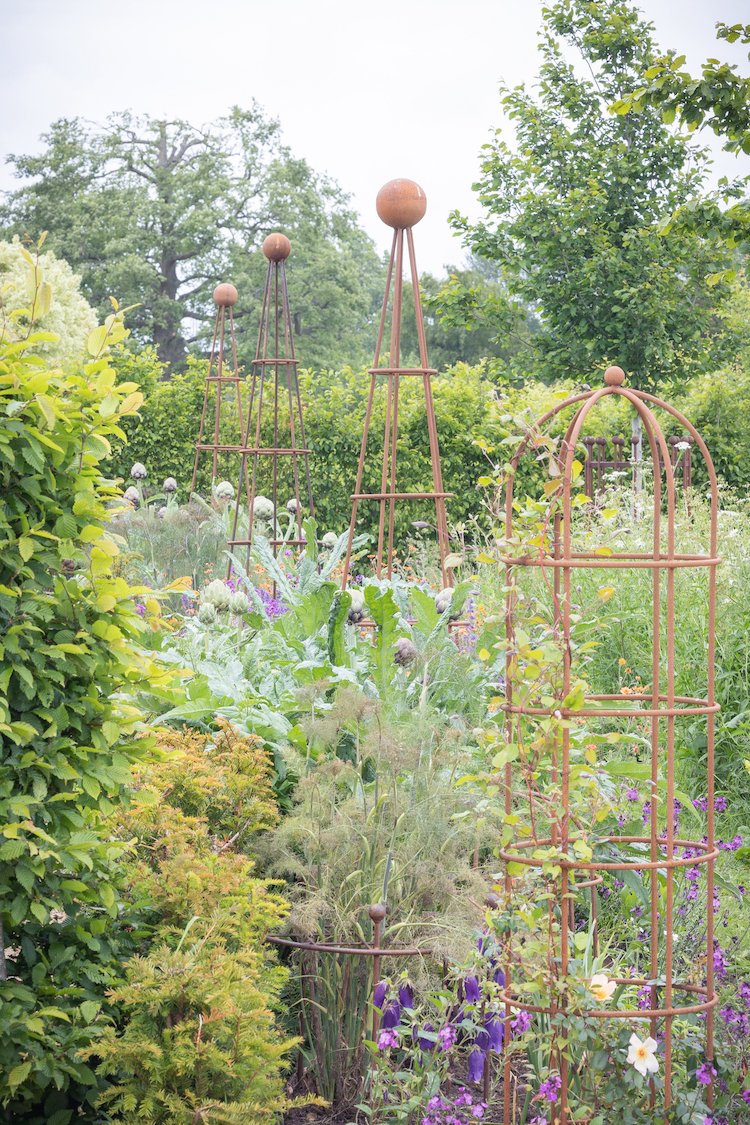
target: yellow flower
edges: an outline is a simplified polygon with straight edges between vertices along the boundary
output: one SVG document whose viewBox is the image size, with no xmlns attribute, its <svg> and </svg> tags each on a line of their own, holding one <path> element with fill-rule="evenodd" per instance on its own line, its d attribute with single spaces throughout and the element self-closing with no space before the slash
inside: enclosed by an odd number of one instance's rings
<svg viewBox="0 0 750 1125">
<path fill-rule="evenodd" d="M 605 974 L 596 974 L 591 979 L 588 987 L 598 1002 L 604 1003 L 610 1000 L 616 988 L 615 982 L 609 981 Z"/>
<path fill-rule="evenodd" d="M 621 667 L 626 665 L 626 660 L 623 656 L 618 659 L 618 663 Z"/>
</svg>

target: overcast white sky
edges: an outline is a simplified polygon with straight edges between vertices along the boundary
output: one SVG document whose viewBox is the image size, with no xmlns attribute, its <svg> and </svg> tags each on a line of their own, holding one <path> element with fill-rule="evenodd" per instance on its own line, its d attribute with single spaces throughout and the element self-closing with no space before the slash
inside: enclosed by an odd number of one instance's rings
<svg viewBox="0 0 750 1125">
<path fill-rule="evenodd" d="M 286 142 L 318 171 L 330 173 L 349 193 L 380 250 L 390 246 L 389 232 L 376 217 L 373 200 L 382 183 L 399 175 L 416 179 L 426 191 L 429 209 L 416 234 L 419 268 L 436 272 L 463 259 L 463 251 L 447 225 L 451 209 L 477 214 L 470 185 L 477 175 L 480 148 L 499 121 L 498 82 L 532 81 L 537 69 L 536 39 L 542 0 L 269 0 L 133 0 L 118 6 L 87 0 L 0 0 L 0 154 L 35 151 L 40 133 L 58 116 L 79 116 L 101 122 L 111 111 L 129 109 L 154 115 L 180 116 L 200 125 L 219 116 L 232 104 L 247 105 L 253 97 L 282 122 Z M 641 9 L 656 25 L 659 44 L 683 51 L 693 66 L 712 54 L 748 65 L 741 49 L 714 41 L 715 20 L 750 21 L 750 0 L 642 0 Z M 748 171 L 723 155 L 718 162 L 721 172 Z M 0 188 L 13 184 L 7 168 L 0 166 Z"/>
</svg>

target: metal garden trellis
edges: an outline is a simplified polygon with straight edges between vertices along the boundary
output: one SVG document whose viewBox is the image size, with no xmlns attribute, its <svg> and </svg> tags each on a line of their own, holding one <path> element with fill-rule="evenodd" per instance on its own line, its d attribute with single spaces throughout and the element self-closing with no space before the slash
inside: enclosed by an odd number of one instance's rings
<svg viewBox="0 0 750 1125">
<path fill-rule="evenodd" d="M 230 283 L 221 283 L 214 290 L 213 298 L 217 306 L 217 313 L 207 375 L 190 492 L 195 492 L 200 461 L 203 454 L 210 453 L 212 460 L 212 480 L 215 485 L 217 479 L 221 454 L 238 454 L 245 443 L 241 389 L 242 380 L 239 376 L 233 310 L 238 298 L 237 289 Z M 222 441 L 222 416 L 226 411 L 228 397 L 236 399 L 238 440 L 233 442 Z M 225 374 L 225 338 L 227 326 L 231 345 L 231 374 Z M 209 417 L 213 422 L 212 440 L 205 440 L 208 436 Z M 232 388 L 231 396 L 226 396 L 227 387 Z M 211 404 L 212 393 L 215 400 Z"/>
<path fill-rule="evenodd" d="M 540 418 L 536 434 L 560 411 L 576 407 L 556 457 L 560 486 L 551 514 L 547 541 L 520 554 L 510 546 L 504 560 L 506 575 L 506 691 L 504 705 L 507 743 L 520 742 L 528 725 L 554 716 L 561 721 L 554 735 L 551 770 L 561 796 L 560 814 L 538 832 L 530 791 L 513 791 L 518 763 L 504 766 L 505 814 L 530 812 L 531 836 L 518 839 L 500 852 L 506 865 L 505 892 L 510 901 L 518 868 L 508 871 L 509 864 L 540 870 L 544 862 L 534 851 L 559 848 L 550 909 L 558 925 L 552 974 L 560 982 L 569 975 L 574 910 L 589 911 L 589 922 L 596 932 L 598 887 L 607 873 L 629 871 L 648 876 L 650 904 L 649 977 L 643 980 L 623 979 L 617 983 L 650 989 L 646 1010 L 601 1008 L 586 1011 L 570 1008 L 564 992 L 551 986 L 548 1005 L 528 1003 L 513 982 L 519 962 L 515 960 L 512 933 L 507 935 L 506 1008 L 506 1044 L 514 1012 L 523 1011 L 550 1018 L 562 1014 L 647 1022 L 652 1037 L 664 1036 L 664 1072 L 662 1102 L 657 1108 L 653 1083 L 649 1099 L 653 1112 L 666 1115 L 673 1102 L 674 1018 L 705 1013 L 706 1057 L 712 1060 L 714 1031 L 713 898 L 716 851 L 714 833 L 714 717 L 719 708 L 715 700 L 714 674 L 717 550 L 717 482 L 709 451 L 697 431 L 677 409 L 651 394 L 625 387 L 623 370 L 613 366 L 604 373 L 605 386 L 570 397 Z M 575 549 L 572 534 L 575 456 L 584 422 L 600 401 L 610 395 L 623 397 L 640 418 L 654 467 L 652 551 L 620 552 Z M 643 570 L 650 572 L 652 591 L 652 683 L 636 700 L 626 693 L 588 694 L 579 706 L 565 705 L 575 680 L 571 642 L 572 584 L 576 571 Z M 577 858 L 573 845 L 581 830 L 570 817 L 571 727 L 582 720 L 632 721 L 634 717 L 647 721 L 650 756 L 651 815 L 648 836 L 612 836 L 597 843 L 631 849 L 612 860 Z M 555 635 L 562 653 L 562 672 L 554 700 L 514 701 L 512 662 L 516 651 L 516 586 L 525 568 L 537 568 L 545 583 Z M 705 461 L 710 485 L 710 526 L 706 553 L 688 555 L 677 550 L 675 473 L 669 447 L 654 411 L 669 413 L 684 428 Z M 675 573 L 691 568 L 708 569 L 706 698 L 679 696 L 675 694 Z M 678 720 L 699 716 L 706 718 L 707 838 L 700 840 L 677 838 L 675 818 L 675 745 Z M 706 872 L 706 929 L 705 984 L 675 978 L 675 875 L 679 869 L 698 869 L 703 864 Z M 561 1125 L 571 1123 L 569 1064 L 562 1053 L 547 1061 L 559 1070 L 561 1086 L 553 1120 Z M 514 477 L 533 441 L 529 433 L 515 454 L 506 486 L 506 539 L 511 545 L 514 531 Z M 513 1125 L 511 1062 L 506 1056 L 503 1123 Z M 657 800 L 662 765 L 666 781 L 665 800 Z"/>
<path fill-rule="evenodd" d="M 280 546 L 292 547 L 304 545 L 302 495 L 300 481 L 300 460 L 304 479 L 303 485 L 308 514 L 313 517 L 314 511 L 309 460 L 310 451 L 306 446 L 302 399 L 300 394 L 297 361 L 285 268 L 285 262 L 291 251 L 291 241 L 282 233 L 272 233 L 264 241 L 263 248 L 268 264 L 256 349 L 250 380 L 250 395 L 241 456 L 240 476 L 229 546 L 231 550 L 244 546 L 248 561 L 254 533 L 254 507 L 259 494 L 259 484 L 268 487 L 273 508 L 270 542 L 275 556 Z M 282 536 L 278 522 L 278 498 L 282 485 L 293 508 L 290 513 L 296 526 L 296 536 Z M 246 534 L 239 529 L 242 506 L 246 510 L 247 526 Z M 279 440 L 288 428 L 289 444 L 280 445 Z"/>
<path fill-rule="evenodd" d="M 434 501 L 436 532 L 444 587 L 453 584 L 452 570 L 445 564 L 450 552 L 445 500 L 451 494 L 444 492 L 437 428 L 430 380 L 436 372 L 429 365 L 412 229 L 425 215 L 427 198 L 419 185 L 407 179 L 395 179 L 382 187 L 376 199 L 377 214 L 394 232 L 373 363 L 357 474 L 343 575 L 343 587 L 347 585 L 359 505 L 363 501 L 378 502 L 379 516 L 375 569 L 377 577 L 393 577 L 395 502 Z M 433 485 L 432 492 L 399 492 L 396 487 L 397 469 L 399 391 L 401 378 L 414 377 L 423 381 Z M 363 481 L 377 380 L 387 378 L 385 429 L 379 492 L 362 492 Z M 420 361 L 420 367 L 401 367 L 401 344 L 403 300 L 404 241 L 409 259 Z M 392 285 L 393 289 L 388 366 L 379 366 Z"/>
</svg>

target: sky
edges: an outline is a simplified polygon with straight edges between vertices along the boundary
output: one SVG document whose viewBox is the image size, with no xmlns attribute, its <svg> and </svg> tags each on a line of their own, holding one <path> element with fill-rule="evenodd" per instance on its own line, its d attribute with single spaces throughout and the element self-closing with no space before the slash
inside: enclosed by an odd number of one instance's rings
<svg viewBox="0 0 750 1125">
<path fill-rule="evenodd" d="M 78 116 L 99 123 L 116 110 L 187 119 L 197 125 L 211 122 L 233 105 L 247 106 L 253 98 L 282 123 L 284 141 L 317 171 L 331 175 L 347 192 L 379 250 L 390 249 L 390 233 L 376 217 L 374 202 L 379 186 L 394 177 L 408 177 L 422 184 L 429 207 L 415 234 L 419 269 L 441 274 L 446 265 L 460 265 L 466 255 L 447 223 L 453 209 L 477 218 L 479 211 L 471 187 L 479 172 L 480 151 L 500 122 L 498 83 L 533 82 L 537 69 L 536 37 L 541 18 L 541 0 L 247 0 L 131 0 L 125 5 L 104 5 L 98 0 L 0 0 L 0 190 L 14 186 L 5 155 L 38 151 L 40 134 L 57 118 Z M 659 44 L 683 52 L 693 68 L 711 54 L 748 66 L 741 47 L 715 42 L 714 25 L 719 18 L 731 23 L 750 21 L 750 0 L 642 0 L 641 9 L 655 25 Z M 719 174 L 747 171 L 715 145 Z"/>
</svg>

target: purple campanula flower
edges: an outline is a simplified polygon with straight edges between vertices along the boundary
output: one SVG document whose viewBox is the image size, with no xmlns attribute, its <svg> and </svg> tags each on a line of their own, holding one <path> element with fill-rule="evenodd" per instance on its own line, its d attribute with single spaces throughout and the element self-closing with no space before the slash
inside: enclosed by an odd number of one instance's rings
<svg viewBox="0 0 750 1125">
<path fill-rule="evenodd" d="M 402 1008 L 410 1010 L 414 1008 L 414 994 L 412 986 L 408 983 L 403 983 L 399 989 L 399 1001 Z"/>
<path fill-rule="evenodd" d="M 742 1091 L 740 1096 L 746 1104 L 750 1105 L 750 1089 Z"/>
<path fill-rule="evenodd" d="M 425 1037 L 424 1033 L 432 1033 L 434 1030 L 432 1023 L 428 1023 L 424 1025 L 423 1033 L 418 1033 L 418 1040 L 419 1046 L 422 1051 L 434 1051 L 436 1044 L 432 1039 Z"/>
<path fill-rule="evenodd" d="M 383 1004 L 388 991 L 388 981 L 380 981 L 375 988 L 373 998 L 373 1003 L 375 1007 L 382 1010 Z"/>
<path fill-rule="evenodd" d="M 386 1007 L 382 1019 L 382 1027 L 386 1029 L 393 1028 L 397 1026 L 400 1020 L 401 1012 L 401 1005 L 396 1001 L 390 1001 Z"/>
<path fill-rule="evenodd" d="M 491 1014 L 485 1017 L 485 1028 L 487 1032 L 489 1041 L 489 1050 L 496 1052 L 501 1052 L 504 1038 L 504 1026 L 502 1018 L 499 1015 Z"/>
<path fill-rule="evenodd" d="M 477 977 L 470 976 L 464 979 L 464 995 L 467 1002 L 474 1004 L 479 1002 L 481 994 L 480 986 Z"/>
<path fill-rule="evenodd" d="M 478 1048 L 474 1048 L 469 1055 L 468 1065 L 469 1081 L 478 1082 L 482 1080 L 484 1068 L 484 1063 L 486 1055 L 484 1051 Z"/>
</svg>

